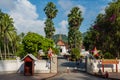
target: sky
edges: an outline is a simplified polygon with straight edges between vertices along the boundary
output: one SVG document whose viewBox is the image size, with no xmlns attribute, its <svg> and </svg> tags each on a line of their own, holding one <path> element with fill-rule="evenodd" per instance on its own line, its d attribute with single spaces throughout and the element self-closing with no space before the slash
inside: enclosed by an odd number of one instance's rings
<svg viewBox="0 0 120 80">
<path fill-rule="evenodd" d="M 71 9 L 76 6 L 79 7 L 82 12 L 82 17 L 85 19 L 82 22 L 82 23 L 79 30 L 83 33 L 87 31 L 91 25 L 92 24 L 93 24 L 95 20 L 97 15 L 100 13 L 104 13 L 105 7 L 108 6 L 108 2 L 109 3 L 113 0 L 0 0 L 0 10 L 1 8 L 2 12 L 7 13 L 13 18 L 14 22 L 14 26 L 16 27 L 18 35 L 19 34 L 22 32 L 26 33 L 30 31 L 33 32 L 39 33 L 41 35 L 45 36 L 44 29 L 45 26 L 44 23 L 46 19 L 46 16 L 43 9 L 44 9 L 48 2 L 53 2 L 58 10 L 58 12 L 56 16 L 53 20 L 56 31 L 55 34 L 66 34 L 67 36 L 68 30 L 68 19 L 67 15 L 69 14 Z"/>
</svg>

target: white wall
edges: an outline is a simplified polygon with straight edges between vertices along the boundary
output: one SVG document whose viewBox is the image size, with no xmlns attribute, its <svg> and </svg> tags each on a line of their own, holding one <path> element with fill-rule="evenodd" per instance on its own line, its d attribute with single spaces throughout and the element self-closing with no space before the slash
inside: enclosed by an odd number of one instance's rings
<svg viewBox="0 0 120 80">
<path fill-rule="evenodd" d="M 35 62 L 35 66 L 34 70 L 35 68 L 35 73 L 49 73 L 50 72 L 50 68 L 48 67 L 51 67 L 47 65 L 51 65 L 47 62 L 49 61 L 43 60 L 39 60 Z"/>
<path fill-rule="evenodd" d="M 65 46 L 61 46 L 62 50 L 62 53 L 67 53 L 66 48 Z"/>
<path fill-rule="evenodd" d="M 116 64 L 106 64 L 108 65 L 104 65 L 104 73 L 105 71 L 112 72 L 116 72 Z M 93 61 L 94 71 L 94 72 L 98 72 L 100 68 L 102 71 L 102 62 L 99 60 L 95 60 L 97 61 Z M 119 64 L 117 64 L 118 68 L 118 72 L 120 72 L 120 61 L 119 59 Z"/>
<path fill-rule="evenodd" d="M 0 73 L 19 73 L 24 71 L 24 62 L 19 60 L 0 60 Z M 49 73 L 50 71 L 50 69 L 46 66 L 47 62 L 46 60 L 37 60 L 39 61 L 35 61 L 35 68 L 34 69 L 35 73 Z"/>
<path fill-rule="evenodd" d="M 62 55 L 67 55 L 68 53 L 66 47 L 67 46 L 60 46 L 60 47 L 62 50 L 63 51 L 59 53 Z"/>
<path fill-rule="evenodd" d="M 100 60 L 96 60 L 88 59 L 87 62 L 87 71 L 88 73 L 92 73 L 99 72 L 100 69 L 102 72 L 102 64 Z M 109 65 L 104 65 L 104 73 L 105 71 L 112 72 L 116 72 L 116 64 L 107 64 Z M 119 64 L 117 64 L 118 66 L 118 72 L 120 72 L 120 61 L 119 59 Z"/>
</svg>

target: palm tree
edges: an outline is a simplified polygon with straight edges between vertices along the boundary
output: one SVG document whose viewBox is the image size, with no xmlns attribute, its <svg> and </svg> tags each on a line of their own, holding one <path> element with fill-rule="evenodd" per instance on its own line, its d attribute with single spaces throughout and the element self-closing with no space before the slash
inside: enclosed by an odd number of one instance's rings
<svg viewBox="0 0 120 80">
<path fill-rule="evenodd" d="M 79 29 L 80 26 L 82 21 L 83 21 L 83 19 L 81 15 L 82 12 L 80 11 L 79 7 L 73 7 L 70 14 L 68 14 L 68 19 L 69 25 L 70 27 L 68 28 L 72 28 L 73 27 L 75 29 Z"/>
<path fill-rule="evenodd" d="M 13 33 L 14 35 L 16 31 L 14 25 L 13 24 L 13 20 L 8 14 L 4 14 L 1 18 L 0 22 L 1 36 L 1 43 L 2 41 L 4 48 L 3 46 L 4 52 L 4 57 L 6 60 L 6 55 L 10 56 L 9 55 L 9 51 L 10 53 L 9 48 L 9 44 L 11 40 L 12 42 Z M 7 55 L 7 53 L 8 53 L 8 54 Z"/>
<path fill-rule="evenodd" d="M 0 26 L 0 56 L 2 60 L 2 29 L 1 25 Z M 3 11 L 2 13 L 0 9 L 0 24 L 1 24 L 1 19 L 3 15 Z"/>
<path fill-rule="evenodd" d="M 83 19 L 81 15 L 82 12 L 80 11 L 79 7 L 73 7 L 69 14 L 68 15 L 68 23 L 69 25 L 68 30 L 69 28 L 68 37 L 68 43 L 70 48 L 79 48 L 81 44 L 81 34 L 79 30 L 81 24 L 83 20 Z"/>
<path fill-rule="evenodd" d="M 47 19 L 45 23 L 46 27 L 44 29 L 46 36 L 46 38 L 50 38 L 48 39 L 52 38 L 53 35 L 55 31 L 54 25 L 53 27 L 54 24 L 51 19 Z"/>
<path fill-rule="evenodd" d="M 55 4 L 51 2 L 50 1 L 44 9 L 45 13 L 47 17 L 48 18 L 52 19 L 56 17 L 58 10 L 56 8 Z"/>
<path fill-rule="evenodd" d="M 46 39 L 47 38 L 51 39 L 54 34 L 55 30 L 53 21 L 51 20 L 56 17 L 58 10 L 56 8 L 55 4 L 54 4 L 51 2 L 49 2 L 44 9 L 45 15 L 46 13 L 47 18 L 45 22 L 45 26 L 46 26 L 44 29 L 46 35 Z"/>
</svg>

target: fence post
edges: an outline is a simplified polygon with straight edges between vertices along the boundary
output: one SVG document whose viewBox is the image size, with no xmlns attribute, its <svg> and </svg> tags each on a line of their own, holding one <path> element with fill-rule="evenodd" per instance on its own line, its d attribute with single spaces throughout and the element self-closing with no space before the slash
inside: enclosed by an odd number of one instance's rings
<svg viewBox="0 0 120 80">
<path fill-rule="evenodd" d="M 51 55 L 51 73 L 57 73 L 57 69 L 58 67 L 57 63 L 58 63 L 57 59 L 57 55 L 53 55 L 52 57 Z"/>
<path fill-rule="evenodd" d="M 104 73 L 104 66 L 103 61 L 104 63 L 104 58 L 102 58 L 102 70 Z"/>
</svg>

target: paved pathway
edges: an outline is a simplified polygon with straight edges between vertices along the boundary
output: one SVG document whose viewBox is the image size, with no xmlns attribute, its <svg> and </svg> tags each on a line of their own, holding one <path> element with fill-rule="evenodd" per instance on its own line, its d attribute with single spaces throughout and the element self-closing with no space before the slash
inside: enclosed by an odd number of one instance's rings
<svg viewBox="0 0 120 80">
<path fill-rule="evenodd" d="M 58 58 L 58 72 L 62 73 L 60 72 L 66 72 L 67 71 L 67 67 L 69 67 L 70 70 L 72 70 L 76 68 L 77 66 L 77 69 L 81 69 L 81 70 L 85 71 L 85 61 L 84 61 L 78 65 L 76 65 L 76 62 L 66 61 L 68 60 L 64 58 L 60 56 Z"/>
<path fill-rule="evenodd" d="M 61 73 L 63 74 L 59 74 L 59 75 L 52 78 L 47 79 L 49 80 L 104 80 L 106 79 L 96 77 L 94 76 L 89 75 L 85 73 Z"/>
<path fill-rule="evenodd" d="M 54 77 L 47 79 L 50 80 L 104 80 L 106 79 L 96 77 L 88 74 L 82 71 L 81 73 L 81 71 L 73 72 L 73 71 L 76 66 L 76 64 L 77 63 L 68 61 L 62 57 L 58 57 L 58 75 Z M 71 72 L 67 73 L 67 67 L 71 68 L 70 69 L 70 71 Z M 83 68 L 84 66 L 83 67 L 84 63 L 83 65 L 81 62 L 82 66 L 78 66 L 79 68 Z"/>
<path fill-rule="evenodd" d="M 0 80 L 45 80 L 47 78 L 54 76 L 56 74 L 47 73 L 49 74 L 36 74 L 33 76 L 24 76 L 23 74 L 19 74 L 15 73 L 17 74 L 0 74 Z"/>
<path fill-rule="evenodd" d="M 0 80 L 45 80 L 45 79 L 55 75 L 56 74 L 52 74 L 48 73 L 50 74 L 36 74 L 33 76 L 25 76 L 22 74 L 0 74 Z"/>
<path fill-rule="evenodd" d="M 113 79 L 120 80 L 120 73 L 116 73 L 114 72 L 112 73 L 113 72 L 109 73 L 109 78 Z"/>
</svg>

